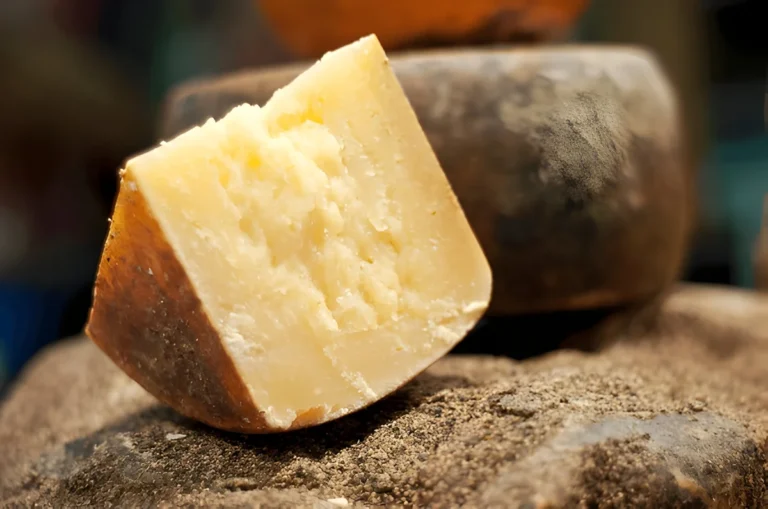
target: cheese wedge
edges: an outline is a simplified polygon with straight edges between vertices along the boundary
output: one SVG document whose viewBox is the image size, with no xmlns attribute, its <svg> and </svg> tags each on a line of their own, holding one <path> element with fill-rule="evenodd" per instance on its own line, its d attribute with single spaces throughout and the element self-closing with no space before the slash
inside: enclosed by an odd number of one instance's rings
<svg viewBox="0 0 768 509">
<path fill-rule="evenodd" d="M 449 351 L 476 323 L 488 307 L 491 290 L 490 266 L 375 36 L 370 36 L 330 53 L 272 97 L 264 107 L 241 105 L 217 122 L 211 121 L 128 161 L 122 174 L 120 188 L 97 278 L 87 333 L 119 366 L 151 393 L 183 414 L 222 429 L 258 433 L 306 427 L 340 417 L 386 396 Z"/>
</svg>

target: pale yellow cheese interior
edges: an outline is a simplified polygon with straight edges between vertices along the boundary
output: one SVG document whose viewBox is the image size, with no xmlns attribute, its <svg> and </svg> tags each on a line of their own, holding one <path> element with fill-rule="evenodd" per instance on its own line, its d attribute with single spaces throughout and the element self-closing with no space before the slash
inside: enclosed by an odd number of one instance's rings
<svg viewBox="0 0 768 509">
<path fill-rule="evenodd" d="M 329 54 L 276 95 L 262 108 L 243 104 L 217 123 L 212 121 L 128 162 L 123 187 L 142 193 L 184 268 L 254 400 L 271 426 L 282 429 L 306 421 L 319 423 L 372 402 L 405 382 L 445 353 L 469 331 L 487 308 L 492 287 L 489 265 L 375 36 L 370 36 Z"/>
</svg>

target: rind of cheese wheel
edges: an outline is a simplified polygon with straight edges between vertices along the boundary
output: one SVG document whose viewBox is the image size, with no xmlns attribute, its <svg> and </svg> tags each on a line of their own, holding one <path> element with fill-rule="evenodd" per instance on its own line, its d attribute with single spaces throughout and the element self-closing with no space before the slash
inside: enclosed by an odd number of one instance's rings
<svg viewBox="0 0 768 509">
<path fill-rule="evenodd" d="M 553 46 L 528 48 L 468 49 L 390 54 L 392 66 L 490 262 L 495 277 L 490 314 L 501 315 L 620 306 L 644 301 L 667 289 L 678 277 L 687 251 L 692 212 L 692 174 L 684 145 L 677 102 L 672 88 L 653 55 L 634 47 L 588 46 Z M 223 114 L 242 101 L 260 104 L 305 68 L 304 63 L 238 72 L 225 76 L 185 83 L 168 95 L 162 128 L 166 136 Z"/>
<path fill-rule="evenodd" d="M 117 364 L 148 391 L 183 414 L 221 429 L 254 433 L 280 431 L 318 424 L 357 410 L 392 392 L 450 350 L 474 325 L 488 307 L 492 278 L 487 260 L 375 36 L 370 36 L 332 52 L 276 94 L 263 108 L 242 104 L 217 123 L 213 120 L 129 161 L 121 175 L 121 184 L 94 291 L 94 302 L 86 332 Z"/>
</svg>

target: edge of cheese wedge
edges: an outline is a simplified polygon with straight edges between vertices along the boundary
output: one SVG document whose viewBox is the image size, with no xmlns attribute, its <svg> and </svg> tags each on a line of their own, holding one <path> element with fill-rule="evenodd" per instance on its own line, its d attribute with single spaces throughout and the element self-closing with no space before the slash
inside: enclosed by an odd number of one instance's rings
<svg viewBox="0 0 768 509">
<path fill-rule="evenodd" d="M 276 94 L 264 107 L 240 105 L 219 121 L 192 129 L 126 162 L 94 289 L 94 298 L 86 333 L 122 369 L 154 396 L 183 414 L 217 428 L 248 433 L 284 431 L 322 423 L 360 409 L 391 393 L 449 351 L 473 327 L 488 308 L 492 284 L 489 264 L 376 37 L 371 35 L 330 53 Z"/>
</svg>

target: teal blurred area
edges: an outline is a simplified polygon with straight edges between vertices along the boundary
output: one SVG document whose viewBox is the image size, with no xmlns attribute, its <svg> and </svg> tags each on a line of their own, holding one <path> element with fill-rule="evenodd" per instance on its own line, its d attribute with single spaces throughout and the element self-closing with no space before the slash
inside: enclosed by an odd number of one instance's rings
<svg viewBox="0 0 768 509">
<path fill-rule="evenodd" d="M 709 170 L 718 184 L 713 199 L 720 201 L 721 205 L 717 218 L 720 228 L 728 231 L 732 236 L 728 248 L 728 262 L 733 268 L 732 284 L 745 287 L 753 287 L 754 283 L 753 254 L 755 241 L 760 231 L 763 206 L 768 189 L 768 137 L 761 134 L 738 140 L 723 140 L 716 144 L 708 162 L 710 166 Z"/>
<path fill-rule="evenodd" d="M 0 0 L 0 382 L 11 379 L 34 353 L 47 343 L 81 331 L 90 305 L 90 292 L 116 186 L 116 172 L 126 157 L 154 143 L 163 97 L 171 87 L 186 80 L 245 68 L 285 62 L 293 59 L 272 32 L 253 1 L 233 0 Z M 768 191 L 768 140 L 765 127 L 766 79 L 768 72 L 768 0 L 594 0 L 572 33 L 569 42 L 640 44 L 656 53 L 680 95 L 696 174 L 699 203 L 696 235 L 685 276 L 687 280 L 753 286 L 752 249 L 760 227 L 764 198 Z"/>
</svg>

